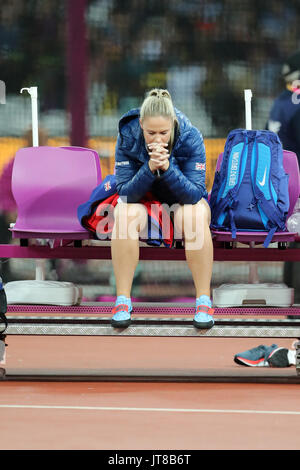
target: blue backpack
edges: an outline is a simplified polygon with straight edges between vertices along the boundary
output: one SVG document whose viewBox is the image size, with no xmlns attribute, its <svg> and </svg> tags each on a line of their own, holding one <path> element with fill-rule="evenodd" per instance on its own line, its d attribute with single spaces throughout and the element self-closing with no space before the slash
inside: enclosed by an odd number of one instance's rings
<svg viewBox="0 0 300 470">
<path fill-rule="evenodd" d="M 238 129 L 230 132 L 226 141 L 220 171 L 216 172 L 210 199 L 210 204 L 212 216 L 211 223 L 211 229 L 232 232 L 232 239 L 236 238 L 237 231 L 267 231 L 268 233 L 263 245 L 267 247 L 276 231 L 286 231 L 286 219 L 289 207 L 288 176 L 283 169 L 283 149 L 277 134 L 270 131 L 258 131 Z"/>
</svg>

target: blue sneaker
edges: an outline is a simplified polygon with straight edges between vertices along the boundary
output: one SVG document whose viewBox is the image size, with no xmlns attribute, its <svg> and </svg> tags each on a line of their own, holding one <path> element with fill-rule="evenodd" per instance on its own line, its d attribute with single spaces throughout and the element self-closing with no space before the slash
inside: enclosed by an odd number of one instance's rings
<svg viewBox="0 0 300 470">
<path fill-rule="evenodd" d="M 275 344 L 270 345 L 272 346 L 261 345 L 237 354 L 234 356 L 234 360 L 237 364 L 252 367 L 269 367 L 270 365 L 268 361 L 269 358 L 272 357 L 273 352 L 279 347 Z"/>
<path fill-rule="evenodd" d="M 201 329 L 209 329 L 213 327 L 214 325 L 214 321 L 213 316 L 214 310 L 211 306 L 211 301 L 209 297 L 204 295 L 196 299 L 196 310 L 195 315 L 193 320 L 193 324 L 196 328 Z"/>
<path fill-rule="evenodd" d="M 129 326 L 131 322 L 131 317 L 132 307 L 130 298 L 128 298 L 124 296 L 118 296 L 114 307 L 112 310 L 113 316 L 111 320 L 111 325 L 116 328 L 125 328 Z"/>
</svg>

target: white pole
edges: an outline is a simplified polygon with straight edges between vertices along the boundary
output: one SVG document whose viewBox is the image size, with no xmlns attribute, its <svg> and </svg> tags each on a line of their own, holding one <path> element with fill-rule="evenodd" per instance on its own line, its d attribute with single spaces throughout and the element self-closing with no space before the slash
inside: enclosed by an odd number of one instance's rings
<svg viewBox="0 0 300 470">
<path fill-rule="evenodd" d="M 251 106 L 252 92 L 250 89 L 246 89 L 244 90 L 245 106 L 245 111 L 246 125 L 246 129 L 248 130 L 252 130 L 252 123 Z"/>
<path fill-rule="evenodd" d="M 20 92 L 21 94 L 25 89 L 30 94 L 31 98 L 32 120 L 32 137 L 33 147 L 39 147 L 38 120 L 38 94 L 37 87 L 31 87 L 29 88 L 22 88 Z M 45 279 L 45 260 L 41 259 L 36 259 L 36 274 L 35 279 L 40 281 Z"/>
<path fill-rule="evenodd" d="M 38 94 L 37 87 L 31 87 L 29 88 L 22 88 L 20 92 L 21 94 L 25 89 L 30 94 L 31 98 L 32 120 L 32 134 L 33 146 L 35 147 L 39 146 L 38 124 Z"/>
<path fill-rule="evenodd" d="M 246 129 L 248 130 L 252 130 L 252 118 L 251 107 L 252 91 L 249 89 L 245 89 L 244 92 L 245 105 L 245 109 Z M 249 281 L 252 285 L 253 284 L 259 283 L 258 268 L 258 266 L 256 262 L 249 262 Z M 255 246 L 253 242 L 252 241 L 250 244 L 250 248 Z"/>
</svg>

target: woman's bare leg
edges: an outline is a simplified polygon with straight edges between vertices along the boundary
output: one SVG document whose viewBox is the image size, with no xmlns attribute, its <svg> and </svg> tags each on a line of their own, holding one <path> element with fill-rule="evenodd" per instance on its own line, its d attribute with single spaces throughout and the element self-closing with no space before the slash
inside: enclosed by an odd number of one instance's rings
<svg viewBox="0 0 300 470">
<path fill-rule="evenodd" d="M 117 296 L 123 295 L 129 298 L 130 296 L 134 275 L 139 259 L 139 235 L 147 223 L 147 213 L 145 207 L 140 204 L 128 204 L 122 203 L 117 205 L 114 212 L 115 221 L 112 236 L 111 245 L 111 252 L 113 268 L 116 282 L 116 292 Z"/>
<path fill-rule="evenodd" d="M 211 283 L 213 263 L 213 246 L 211 234 L 209 226 L 210 224 L 210 209 L 208 203 L 202 199 L 197 204 L 181 206 L 175 214 L 175 224 L 178 230 L 182 229 L 183 236 L 185 240 L 185 248 L 186 260 L 192 275 L 195 287 L 197 298 L 203 295 L 210 297 L 211 291 Z"/>
</svg>

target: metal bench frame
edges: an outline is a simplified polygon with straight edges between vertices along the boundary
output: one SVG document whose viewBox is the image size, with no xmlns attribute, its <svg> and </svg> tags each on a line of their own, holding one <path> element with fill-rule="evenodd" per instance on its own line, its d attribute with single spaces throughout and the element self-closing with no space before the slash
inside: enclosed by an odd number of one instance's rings
<svg viewBox="0 0 300 470">
<path fill-rule="evenodd" d="M 134 303 L 134 314 L 131 326 L 126 329 L 115 329 L 110 326 L 111 304 L 101 302 L 94 304 L 84 304 L 69 307 L 42 305 L 8 305 L 7 316 L 8 320 L 7 335 L 72 335 L 95 336 L 127 336 L 194 337 L 230 337 L 285 338 L 300 339 L 300 305 L 287 308 L 249 307 L 229 308 L 215 308 L 216 319 L 215 326 L 209 330 L 198 330 L 192 326 L 191 318 L 194 313 L 194 306 L 186 304 L 150 303 Z M 106 260 L 111 258 L 110 242 L 100 242 L 94 246 L 84 245 L 83 240 L 75 240 L 73 246 L 60 246 L 53 248 L 48 246 L 32 245 L 26 240 L 20 240 L 20 245 L 0 245 L 0 258 L 63 259 L 91 259 Z M 235 242 L 214 240 L 214 261 L 300 261 L 300 249 L 289 247 L 286 242 L 279 241 L 275 247 L 264 248 L 256 245 L 242 246 Z M 179 243 L 173 250 L 162 247 L 151 247 L 140 245 L 140 260 L 180 261 L 186 259 L 183 245 Z M 297 353 L 296 375 L 300 376 L 300 342 Z M 267 319 L 254 318 L 263 315 Z M 281 319 L 270 318 L 274 316 L 283 318 Z M 51 313 L 51 317 L 46 315 Z"/>
</svg>

